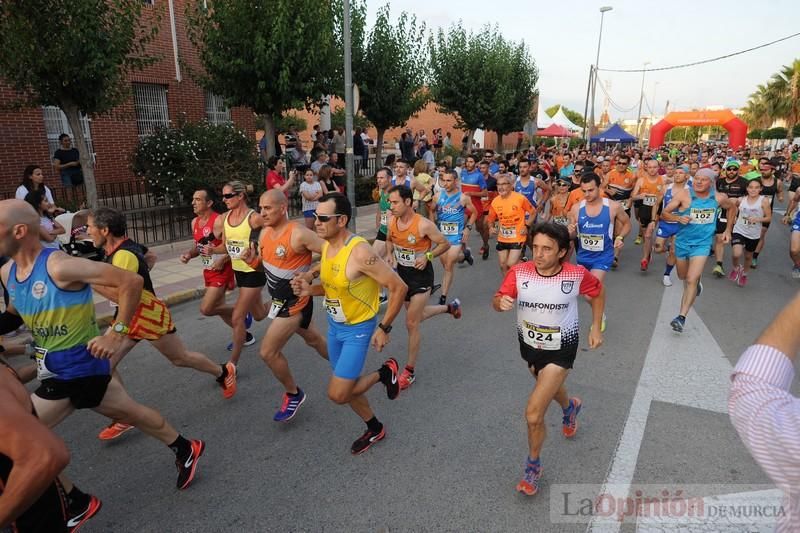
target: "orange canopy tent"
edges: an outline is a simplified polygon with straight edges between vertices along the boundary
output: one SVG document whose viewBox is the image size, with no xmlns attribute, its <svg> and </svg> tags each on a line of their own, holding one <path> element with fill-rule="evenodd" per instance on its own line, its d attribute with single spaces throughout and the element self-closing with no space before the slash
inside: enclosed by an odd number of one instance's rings
<svg viewBox="0 0 800 533">
<path fill-rule="evenodd" d="M 656 148 L 662 146 L 667 132 L 674 127 L 721 125 L 728 131 L 729 135 L 728 145 L 732 148 L 743 148 L 746 142 L 747 124 L 734 115 L 730 109 L 716 111 L 684 112 L 670 112 L 660 121 L 651 128 L 649 143 L 649 148 Z"/>
</svg>

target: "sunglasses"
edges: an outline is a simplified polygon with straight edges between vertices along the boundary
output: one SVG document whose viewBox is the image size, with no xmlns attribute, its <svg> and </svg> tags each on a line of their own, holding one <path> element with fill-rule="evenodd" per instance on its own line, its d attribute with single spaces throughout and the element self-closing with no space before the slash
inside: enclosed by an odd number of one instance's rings
<svg viewBox="0 0 800 533">
<path fill-rule="evenodd" d="M 315 212 L 314 211 L 314 215 L 316 219 L 317 220 L 324 223 L 328 222 L 333 219 L 337 217 L 346 216 L 342 214 L 323 215 Z"/>
<path fill-rule="evenodd" d="M 235 197 L 240 195 L 242 193 L 226 193 L 221 196 L 225 199 L 231 199 Z"/>
<path fill-rule="evenodd" d="M 739 170 L 735 168 L 726 168 L 728 169 L 724 169 L 728 172 L 735 172 Z"/>
</svg>

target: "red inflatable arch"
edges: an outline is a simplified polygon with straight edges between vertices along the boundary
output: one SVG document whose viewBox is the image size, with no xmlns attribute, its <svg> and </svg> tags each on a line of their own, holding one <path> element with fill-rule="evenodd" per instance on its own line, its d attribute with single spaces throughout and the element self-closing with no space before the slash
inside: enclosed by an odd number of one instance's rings
<svg viewBox="0 0 800 533">
<path fill-rule="evenodd" d="M 683 112 L 670 112 L 660 121 L 651 128 L 649 143 L 649 148 L 656 148 L 662 146 L 667 132 L 674 127 L 721 125 L 729 132 L 729 146 L 734 149 L 744 147 L 746 141 L 747 127 L 746 123 L 734 115 L 729 109 L 717 111 Z"/>
</svg>

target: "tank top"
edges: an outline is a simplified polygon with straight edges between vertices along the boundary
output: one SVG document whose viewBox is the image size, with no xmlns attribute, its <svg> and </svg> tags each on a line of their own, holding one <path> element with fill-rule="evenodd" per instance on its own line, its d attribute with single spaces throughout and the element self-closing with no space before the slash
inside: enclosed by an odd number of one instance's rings
<svg viewBox="0 0 800 533">
<path fill-rule="evenodd" d="M 651 206 L 656 205 L 658 196 L 664 192 L 663 178 L 659 175 L 653 183 L 646 177 L 642 180 L 642 185 L 639 190 L 639 193 L 645 195 L 642 201 L 644 206 Z"/>
<path fill-rule="evenodd" d="M 58 251 L 54 249 L 42 249 L 35 261 L 31 274 L 24 280 L 17 280 L 17 263 L 12 263 L 9 274 L 7 289 L 14 306 L 31 332 L 35 346 L 38 380 L 53 378 L 65 380 L 97 375 L 110 375 L 109 360 L 94 358 L 88 351 L 86 345 L 90 339 L 100 334 L 96 323 L 93 297 L 91 287 L 87 284 L 77 290 L 65 290 L 58 287 L 51 278 L 47 270 L 47 260 L 51 254 Z"/>
<path fill-rule="evenodd" d="M 202 246 L 209 245 L 215 247 L 220 245 L 222 241 L 214 236 L 213 231 L 214 224 L 219 214 L 212 211 L 206 223 L 200 226 L 198 217 L 193 223 L 193 238 L 198 251 Z M 214 254 L 210 255 L 199 255 L 204 269 L 210 269 L 214 262 L 220 258 L 222 254 Z"/>
<path fill-rule="evenodd" d="M 242 221 L 236 226 L 232 226 L 229 222 L 230 211 L 225 215 L 224 224 L 224 232 L 227 252 L 231 259 L 232 266 L 235 271 L 244 272 L 251 272 L 256 271 L 240 258 L 242 253 L 249 245 L 250 236 L 252 229 L 249 223 L 249 217 L 254 212 L 251 208 L 244 217 Z"/>
<path fill-rule="evenodd" d="M 673 196 L 673 189 L 675 184 L 673 183 L 667 186 L 664 193 L 662 204 L 660 213 L 672 200 Z M 678 222 L 668 221 L 662 218 L 659 220 L 659 224 L 670 227 L 674 227 L 680 224 Z M 688 182 L 683 184 L 684 189 L 690 189 Z"/>
<path fill-rule="evenodd" d="M 773 207 L 775 195 L 777 194 L 777 178 L 773 178 L 773 181 L 771 185 L 767 185 L 762 183 L 762 188 L 761 195 L 768 198 L 770 203 L 770 207 Z"/>
<path fill-rule="evenodd" d="M 563 194 L 563 199 L 556 196 L 551 197 L 550 202 L 551 208 L 551 221 L 554 223 L 567 226 L 568 222 L 568 213 L 566 206 L 569 200 L 569 194 Z"/>
<path fill-rule="evenodd" d="M 280 233 L 276 233 L 273 228 L 266 227 L 262 229 L 260 244 L 260 252 L 267 279 L 267 286 L 269 293 L 273 300 L 273 304 L 270 310 L 270 318 L 275 318 L 286 304 L 292 305 L 297 299 L 293 292 L 290 283 L 295 274 L 309 271 L 313 256 L 308 252 L 298 253 L 291 247 L 291 236 L 296 227 L 295 222 L 289 222 Z"/>
<path fill-rule="evenodd" d="M 529 178 L 529 182 L 527 186 L 523 186 L 522 182 L 520 177 L 517 177 L 514 184 L 514 191 L 526 197 L 529 201 L 535 207 L 537 206 L 536 197 L 536 184 L 535 179 L 531 176 Z"/>
<path fill-rule="evenodd" d="M 691 199 L 691 203 L 689 208 L 677 213 L 679 216 L 690 216 L 690 222 L 686 225 L 682 227 L 676 236 L 676 241 L 687 247 L 694 247 L 706 244 L 710 247 L 714 236 L 716 227 L 717 211 L 719 205 L 713 190 L 709 191 L 709 196 L 706 198 L 697 197 L 694 189 L 690 189 Z"/>
<path fill-rule="evenodd" d="M 457 190 L 450 196 L 444 189 L 440 191 L 436 207 L 437 217 L 437 221 L 439 229 L 446 237 L 460 236 L 464 229 L 465 209 L 461 201 L 461 192 Z"/>
<path fill-rule="evenodd" d="M 749 197 L 742 198 L 739 205 L 739 212 L 734 225 L 733 232 L 741 235 L 749 239 L 760 239 L 762 226 L 761 222 L 751 222 L 750 219 L 759 218 L 763 218 L 765 215 L 762 204 L 762 198 L 760 195 L 752 204 Z"/>
<path fill-rule="evenodd" d="M 416 257 L 430 250 L 431 242 L 427 236 L 420 236 L 419 224 L 422 219 L 421 215 L 415 213 L 408 228 L 401 230 L 399 228 L 399 217 L 394 217 L 389 225 L 389 232 L 388 236 L 392 243 L 394 248 L 394 253 L 399 267 L 414 268 Z"/>
<path fill-rule="evenodd" d="M 380 218 L 379 231 L 385 235 L 387 232 L 387 227 L 388 219 L 390 212 L 390 204 L 388 200 L 388 194 L 382 191 L 380 193 L 379 206 Z"/>
<path fill-rule="evenodd" d="M 322 246 L 320 262 L 320 280 L 325 292 L 325 300 L 324 305 L 330 322 L 348 325 L 354 325 L 370 320 L 375 317 L 379 309 L 380 284 L 372 278 L 363 275 L 354 280 L 348 280 L 346 273 L 346 266 L 353 248 L 366 240 L 356 235 L 351 235 L 341 250 L 332 257 L 328 257 L 329 242 L 325 241 Z"/>
<path fill-rule="evenodd" d="M 588 215 L 586 208 L 586 200 L 581 200 L 579 207 L 577 232 L 578 230 L 579 245 L 577 249 L 577 258 L 579 263 L 592 262 L 599 260 L 612 260 L 614 253 L 613 245 L 614 225 L 610 213 L 609 199 L 602 197 L 602 207 L 599 214 L 595 216 Z"/>
</svg>

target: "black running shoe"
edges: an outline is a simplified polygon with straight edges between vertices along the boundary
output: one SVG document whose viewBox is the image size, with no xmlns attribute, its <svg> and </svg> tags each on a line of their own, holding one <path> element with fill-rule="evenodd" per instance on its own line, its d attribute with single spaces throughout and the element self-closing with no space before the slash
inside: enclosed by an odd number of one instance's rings
<svg viewBox="0 0 800 533">
<path fill-rule="evenodd" d="M 188 458 L 184 460 L 176 459 L 176 465 L 178 469 L 177 488 L 181 490 L 186 489 L 191 483 L 195 477 L 197 464 L 200 457 L 203 453 L 205 448 L 205 443 L 201 440 L 190 440 L 191 452 Z"/>
<path fill-rule="evenodd" d="M 446 295 L 442 294 L 443 295 L 440 295 L 438 303 L 440 305 L 446 305 Z"/>
<path fill-rule="evenodd" d="M 85 523 L 99 512 L 102 506 L 102 501 L 93 495 L 89 495 L 89 502 L 86 507 L 78 510 L 68 509 L 68 519 L 66 523 L 68 533 L 77 532 Z"/>
<path fill-rule="evenodd" d="M 387 397 L 391 400 L 395 399 L 399 395 L 400 387 L 398 379 L 399 371 L 399 366 L 397 362 L 394 358 L 389 358 L 384 362 L 383 366 L 389 369 L 390 373 L 389 377 L 385 380 L 380 381 L 386 386 Z"/>
<path fill-rule="evenodd" d="M 371 430 L 367 429 L 363 435 L 354 442 L 351 448 L 351 454 L 357 455 L 365 452 L 375 443 L 381 440 L 385 437 L 385 428 L 382 427 L 380 432 L 374 432 Z"/>
<path fill-rule="evenodd" d="M 488 245 L 481 248 L 481 252 L 482 258 L 483 260 L 487 260 L 489 256 L 489 249 Z"/>
<path fill-rule="evenodd" d="M 466 263 L 467 262 L 471 267 L 474 263 L 474 259 L 470 248 L 466 248 L 464 254 Z"/>
</svg>

